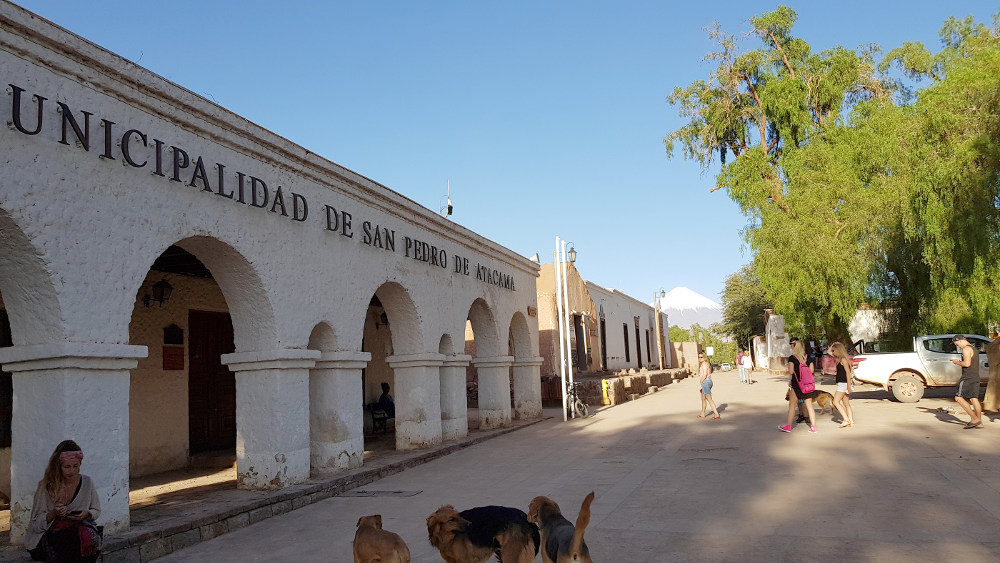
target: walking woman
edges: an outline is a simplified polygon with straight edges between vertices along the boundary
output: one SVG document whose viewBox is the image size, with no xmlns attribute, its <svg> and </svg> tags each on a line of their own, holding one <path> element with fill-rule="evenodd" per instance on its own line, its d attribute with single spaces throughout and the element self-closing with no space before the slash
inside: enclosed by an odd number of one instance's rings
<svg viewBox="0 0 1000 563">
<path fill-rule="evenodd" d="M 798 340 L 793 343 L 792 347 L 793 353 L 788 359 L 788 370 L 790 377 L 789 387 L 793 390 L 797 398 L 803 400 L 810 426 L 809 432 L 816 433 L 815 414 L 812 402 L 816 395 L 815 389 L 810 392 L 803 392 L 801 388 L 800 375 L 803 368 L 807 370 L 805 350 L 802 341 Z M 789 400 L 786 426 L 778 426 L 782 432 L 791 432 L 798 405 L 798 400 Z"/>
<path fill-rule="evenodd" d="M 711 365 L 706 359 L 703 353 L 699 353 L 699 375 L 701 402 L 701 413 L 697 418 L 704 418 L 706 414 L 707 405 L 710 404 L 714 413 L 713 420 L 717 420 L 721 418 L 711 394 L 713 383 L 711 378 L 712 370 Z"/>
<path fill-rule="evenodd" d="M 852 391 L 853 369 L 851 361 L 844 344 L 840 342 L 835 342 L 830 345 L 829 354 L 837 358 L 838 362 L 836 368 L 836 390 L 833 400 L 834 406 L 841 415 L 842 421 L 840 428 L 850 427 L 854 426 L 853 412 L 850 403 L 850 395 Z"/>
<path fill-rule="evenodd" d="M 56 562 L 94 562 L 99 555 L 101 536 L 94 522 L 100 515 L 100 501 L 92 480 L 79 472 L 84 453 L 73 440 L 65 440 L 58 445 L 52 454 L 34 497 L 25 543 L 33 560 Z"/>
</svg>

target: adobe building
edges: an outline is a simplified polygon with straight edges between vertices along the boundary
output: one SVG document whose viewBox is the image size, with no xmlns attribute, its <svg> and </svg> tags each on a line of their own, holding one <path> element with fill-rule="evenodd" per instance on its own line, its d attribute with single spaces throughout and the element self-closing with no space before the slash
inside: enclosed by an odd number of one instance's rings
<svg viewBox="0 0 1000 563">
<path fill-rule="evenodd" d="M 637 371 L 643 369 L 653 370 L 670 367 L 671 363 L 671 350 L 668 333 L 663 327 L 668 327 L 667 315 L 651 306 L 613 288 L 605 288 L 591 282 L 586 282 L 587 290 L 597 309 L 597 330 L 601 364 L 605 369 L 613 371 L 633 369 Z M 664 363 L 660 364 L 661 356 Z"/>
<path fill-rule="evenodd" d="M 307 479 L 311 473 L 360 466 L 364 451 L 364 405 L 378 400 L 380 383 L 389 382 L 396 403 L 395 440 L 397 449 L 423 448 L 467 434 L 466 365 L 477 367 L 481 427 L 507 427 L 513 418 L 541 417 L 536 292 L 537 264 L 452 222 L 363 176 L 339 166 L 21 8 L 0 0 L 0 54 L 3 174 L 0 183 L 0 332 L 0 359 L 7 383 L 0 386 L 1 481 L 9 479 L 12 543 L 22 542 L 33 493 L 56 443 L 74 438 L 85 451 L 84 472 L 94 478 L 103 506 L 100 522 L 109 533 L 129 527 L 129 477 L 185 467 L 199 452 L 234 451 L 238 488 L 280 488 Z M 467 322 L 474 334 L 476 357 L 464 354 Z"/>
<path fill-rule="evenodd" d="M 614 289 L 605 288 L 583 279 L 572 262 L 566 262 L 566 270 L 572 367 L 575 373 L 593 373 L 634 369 L 659 369 L 661 354 L 664 359 L 663 367 L 669 367 L 671 357 L 668 336 L 663 328 L 667 326 L 667 315 L 642 302 Z M 539 348 L 542 359 L 541 376 L 558 376 L 560 372 L 558 322 L 554 264 L 542 264 L 537 282 L 538 302 Z M 657 314 L 660 325 L 657 331 Z"/>
</svg>

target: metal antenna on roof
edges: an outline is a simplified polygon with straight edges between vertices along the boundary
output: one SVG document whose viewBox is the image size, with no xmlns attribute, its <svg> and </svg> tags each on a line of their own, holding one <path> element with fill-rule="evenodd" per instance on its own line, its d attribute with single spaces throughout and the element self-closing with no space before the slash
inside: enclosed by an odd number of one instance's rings
<svg viewBox="0 0 1000 563">
<path fill-rule="evenodd" d="M 450 180 L 448 180 L 447 189 L 446 204 L 441 207 L 440 212 L 444 217 L 452 216 L 453 211 L 453 205 L 452 201 L 450 197 Z"/>
</svg>

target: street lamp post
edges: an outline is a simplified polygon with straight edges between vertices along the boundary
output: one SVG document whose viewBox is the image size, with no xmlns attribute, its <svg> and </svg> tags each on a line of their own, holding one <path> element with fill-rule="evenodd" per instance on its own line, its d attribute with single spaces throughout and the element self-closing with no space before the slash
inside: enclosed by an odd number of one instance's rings
<svg viewBox="0 0 1000 563">
<path fill-rule="evenodd" d="M 577 253 L 571 242 L 568 254 L 566 250 L 566 241 L 556 237 L 556 248 L 554 265 L 556 284 L 556 295 L 560 350 L 560 371 L 562 391 L 563 416 L 565 421 L 567 420 L 568 390 L 573 383 L 572 363 L 570 347 L 571 341 L 570 330 L 572 330 L 569 315 L 568 288 L 566 262 L 575 262 Z"/>
<path fill-rule="evenodd" d="M 660 311 L 660 299 L 664 297 L 666 293 L 662 287 L 658 291 L 654 292 L 654 322 L 657 341 L 657 345 L 659 357 L 659 370 L 665 369 L 664 362 L 665 364 L 665 346 L 663 340 L 664 327 L 662 325 L 662 321 Z"/>
</svg>

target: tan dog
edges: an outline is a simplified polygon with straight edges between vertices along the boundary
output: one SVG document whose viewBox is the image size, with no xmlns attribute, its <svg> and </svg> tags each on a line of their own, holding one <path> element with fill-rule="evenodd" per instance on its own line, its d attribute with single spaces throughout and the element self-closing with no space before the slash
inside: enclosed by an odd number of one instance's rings
<svg viewBox="0 0 1000 563">
<path fill-rule="evenodd" d="M 498 506 L 483 506 L 459 512 L 450 505 L 444 505 L 426 519 L 430 543 L 438 549 L 443 559 L 448 563 L 484 563 L 495 555 L 502 563 L 533 563 L 540 543 L 538 529 L 529 522 L 525 513 L 517 509 Z"/>
<path fill-rule="evenodd" d="M 355 536 L 353 547 L 354 563 L 372 563 L 376 562 L 389 563 L 410 563 L 410 553 L 406 544 L 399 535 L 382 529 L 382 522 L 381 515 L 362 516 L 357 523 L 358 529 Z"/>
<path fill-rule="evenodd" d="M 529 505 L 528 520 L 539 524 L 542 546 L 542 559 L 544 563 L 593 563 L 584 539 L 584 533 L 590 519 L 590 506 L 596 496 L 592 491 L 583 501 L 575 526 L 562 515 L 556 502 L 544 496 L 535 497 Z"/>
<path fill-rule="evenodd" d="M 820 406 L 821 410 L 819 414 L 822 414 L 828 410 L 832 416 L 834 414 L 833 397 L 831 393 L 816 389 L 816 396 L 813 400 L 816 405 Z M 789 389 L 787 390 L 785 400 L 789 400 L 795 396 L 793 390 Z"/>
</svg>

